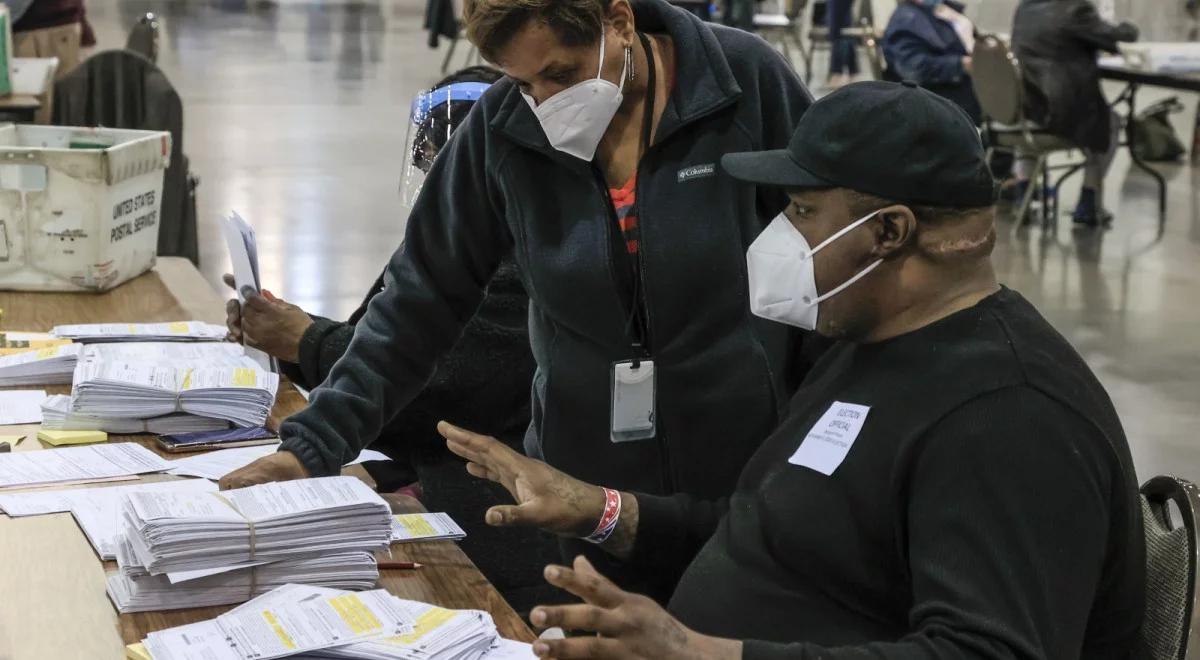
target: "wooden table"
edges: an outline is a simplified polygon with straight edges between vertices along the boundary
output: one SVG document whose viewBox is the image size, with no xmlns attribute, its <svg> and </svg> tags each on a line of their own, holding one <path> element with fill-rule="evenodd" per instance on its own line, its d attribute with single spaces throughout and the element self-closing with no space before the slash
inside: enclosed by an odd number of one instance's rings
<svg viewBox="0 0 1200 660">
<path fill-rule="evenodd" d="M 0 515 L 0 660 L 50 660 L 124 658 L 124 645 L 141 640 L 150 631 L 211 618 L 233 606 L 118 615 L 105 594 L 104 570 L 115 570 L 115 562 L 101 562 L 69 513 L 11 519 Z M 95 322 L 198 320 L 223 324 L 223 303 L 188 261 L 165 257 L 153 271 L 104 294 L 71 294 L 0 292 L 4 329 L 45 331 L 57 324 Z M 422 570 L 382 570 L 380 585 L 397 596 L 454 608 L 471 608 L 489 611 L 503 637 L 531 642 L 532 632 L 452 541 L 393 545 L 394 559 L 421 562 Z M 290 384 L 283 383 L 272 416 L 274 422 L 304 407 L 305 400 Z M 154 449 L 151 436 L 112 436 L 112 441 L 135 441 Z M 14 449 L 20 451 L 42 450 L 36 439 L 28 438 Z M 36 433 L 37 425 L 5 428 L 4 433 Z M 367 478 L 359 465 L 346 473 Z M 167 475 L 147 475 L 144 480 L 173 479 Z M 119 486 L 135 482 L 125 481 L 91 487 Z M 47 387 L 47 391 L 67 391 L 63 388 Z"/>
</svg>

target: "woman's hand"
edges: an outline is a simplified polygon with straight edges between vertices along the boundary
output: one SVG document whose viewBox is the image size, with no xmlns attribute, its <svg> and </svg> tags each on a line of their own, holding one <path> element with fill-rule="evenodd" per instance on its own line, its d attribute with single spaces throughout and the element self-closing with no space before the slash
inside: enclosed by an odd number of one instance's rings
<svg viewBox="0 0 1200 660">
<path fill-rule="evenodd" d="M 239 304 L 237 300 L 232 300 L 227 303 L 228 340 L 243 343 L 247 346 L 261 350 L 279 359 L 294 363 L 299 362 L 299 346 L 304 333 L 313 323 L 311 317 L 299 307 L 277 298 L 265 289 L 261 295 L 247 291 L 244 304 Z M 233 276 L 226 274 L 224 280 L 231 288 L 235 286 Z"/>
<path fill-rule="evenodd" d="M 445 438 L 450 451 L 467 460 L 467 469 L 472 475 L 499 483 L 507 489 L 516 501 L 516 505 L 501 505 L 488 508 L 484 520 L 491 526 L 533 526 L 567 536 L 585 536 L 592 533 L 604 513 L 605 497 L 602 488 L 578 480 L 540 461 L 526 457 L 493 438 L 466 431 L 443 421 L 438 424 L 438 431 Z"/>
<path fill-rule="evenodd" d="M 580 636 L 554 640 L 544 639 L 536 641 L 533 646 L 535 654 L 543 658 L 569 659 L 584 658 L 623 660 L 741 660 L 742 642 L 705 636 L 688 629 L 649 597 L 625 592 L 598 573 L 583 556 L 575 558 L 574 569 L 561 566 L 548 566 L 544 572 L 548 582 L 583 599 L 583 604 L 537 607 L 531 612 L 530 621 L 538 628 L 558 627 L 568 630 L 595 632 L 596 636 Z"/>
</svg>

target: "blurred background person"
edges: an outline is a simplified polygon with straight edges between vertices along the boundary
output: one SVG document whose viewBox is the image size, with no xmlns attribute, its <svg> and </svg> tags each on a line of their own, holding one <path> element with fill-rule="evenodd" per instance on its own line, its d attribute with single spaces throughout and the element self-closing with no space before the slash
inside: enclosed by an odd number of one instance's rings
<svg viewBox="0 0 1200 660">
<path fill-rule="evenodd" d="M 1021 65 L 1025 83 L 1025 115 L 1050 133 L 1070 141 L 1085 152 L 1087 161 L 1081 193 L 1072 215 L 1074 223 L 1092 227 L 1109 224 L 1113 216 L 1103 208 L 1102 184 L 1118 145 L 1119 119 L 1112 110 L 1102 92 L 1097 61 L 1099 51 L 1117 53 L 1119 41 L 1136 41 L 1139 29 L 1131 23 L 1114 24 L 1103 20 L 1091 0 L 1022 0 L 1015 14 L 1012 35 L 1013 51 Z M 1023 196 L 1033 171 L 1034 161 L 1018 154 L 1015 170 L 1018 180 L 1015 193 L 1018 199 Z"/>
<path fill-rule="evenodd" d="M 855 38 L 843 35 L 842 31 L 851 26 L 853 5 L 856 0 L 827 0 L 826 9 L 826 18 L 831 46 L 829 77 L 827 87 L 836 88 L 852 82 L 859 72 Z"/>
<path fill-rule="evenodd" d="M 888 22 L 883 39 L 883 51 L 887 66 L 887 78 L 896 81 L 912 81 L 962 107 L 977 125 L 981 122 L 981 109 L 973 90 L 971 76 L 971 54 L 974 48 L 975 30 L 973 23 L 963 14 L 964 6 L 952 0 L 902 0 Z"/>
</svg>

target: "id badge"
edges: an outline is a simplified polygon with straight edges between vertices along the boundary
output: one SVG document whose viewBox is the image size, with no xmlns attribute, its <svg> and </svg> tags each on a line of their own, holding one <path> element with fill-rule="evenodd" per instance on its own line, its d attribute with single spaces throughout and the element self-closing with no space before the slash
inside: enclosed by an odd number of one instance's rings
<svg viewBox="0 0 1200 660">
<path fill-rule="evenodd" d="M 611 371 L 611 441 L 622 442 L 644 440 L 654 438 L 656 434 L 655 405 L 655 375 L 653 360 L 643 359 L 635 367 L 633 361 L 623 361 L 614 363 Z"/>
</svg>

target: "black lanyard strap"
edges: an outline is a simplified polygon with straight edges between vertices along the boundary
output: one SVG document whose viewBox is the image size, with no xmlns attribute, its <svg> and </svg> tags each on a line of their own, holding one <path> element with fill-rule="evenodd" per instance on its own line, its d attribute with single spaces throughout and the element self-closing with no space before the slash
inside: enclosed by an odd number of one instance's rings
<svg viewBox="0 0 1200 660">
<path fill-rule="evenodd" d="M 631 339 L 634 356 L 633 368 L 638 368 L 641 357 L 648 356 L 645 347 L 648 331 L 642 282 L 641 248 L 632 258 L 634 271 L 632 306 L 627 322 L 626 333 Z M 639 176 L 643 158 L 651 146 L 657 87 L 656 69 L 653 48 L 649 38 L 642 32 L 637 33 L 647 61 L 647 91 L 643 109 L 642 151 L 639 156 L 637 177 Z M 643 202 L 635 180 L 635 189 L 639 194 L 635 196 L 635 203 L 638 216 L 638 238 L 641 243 Z"/>
</svg>

